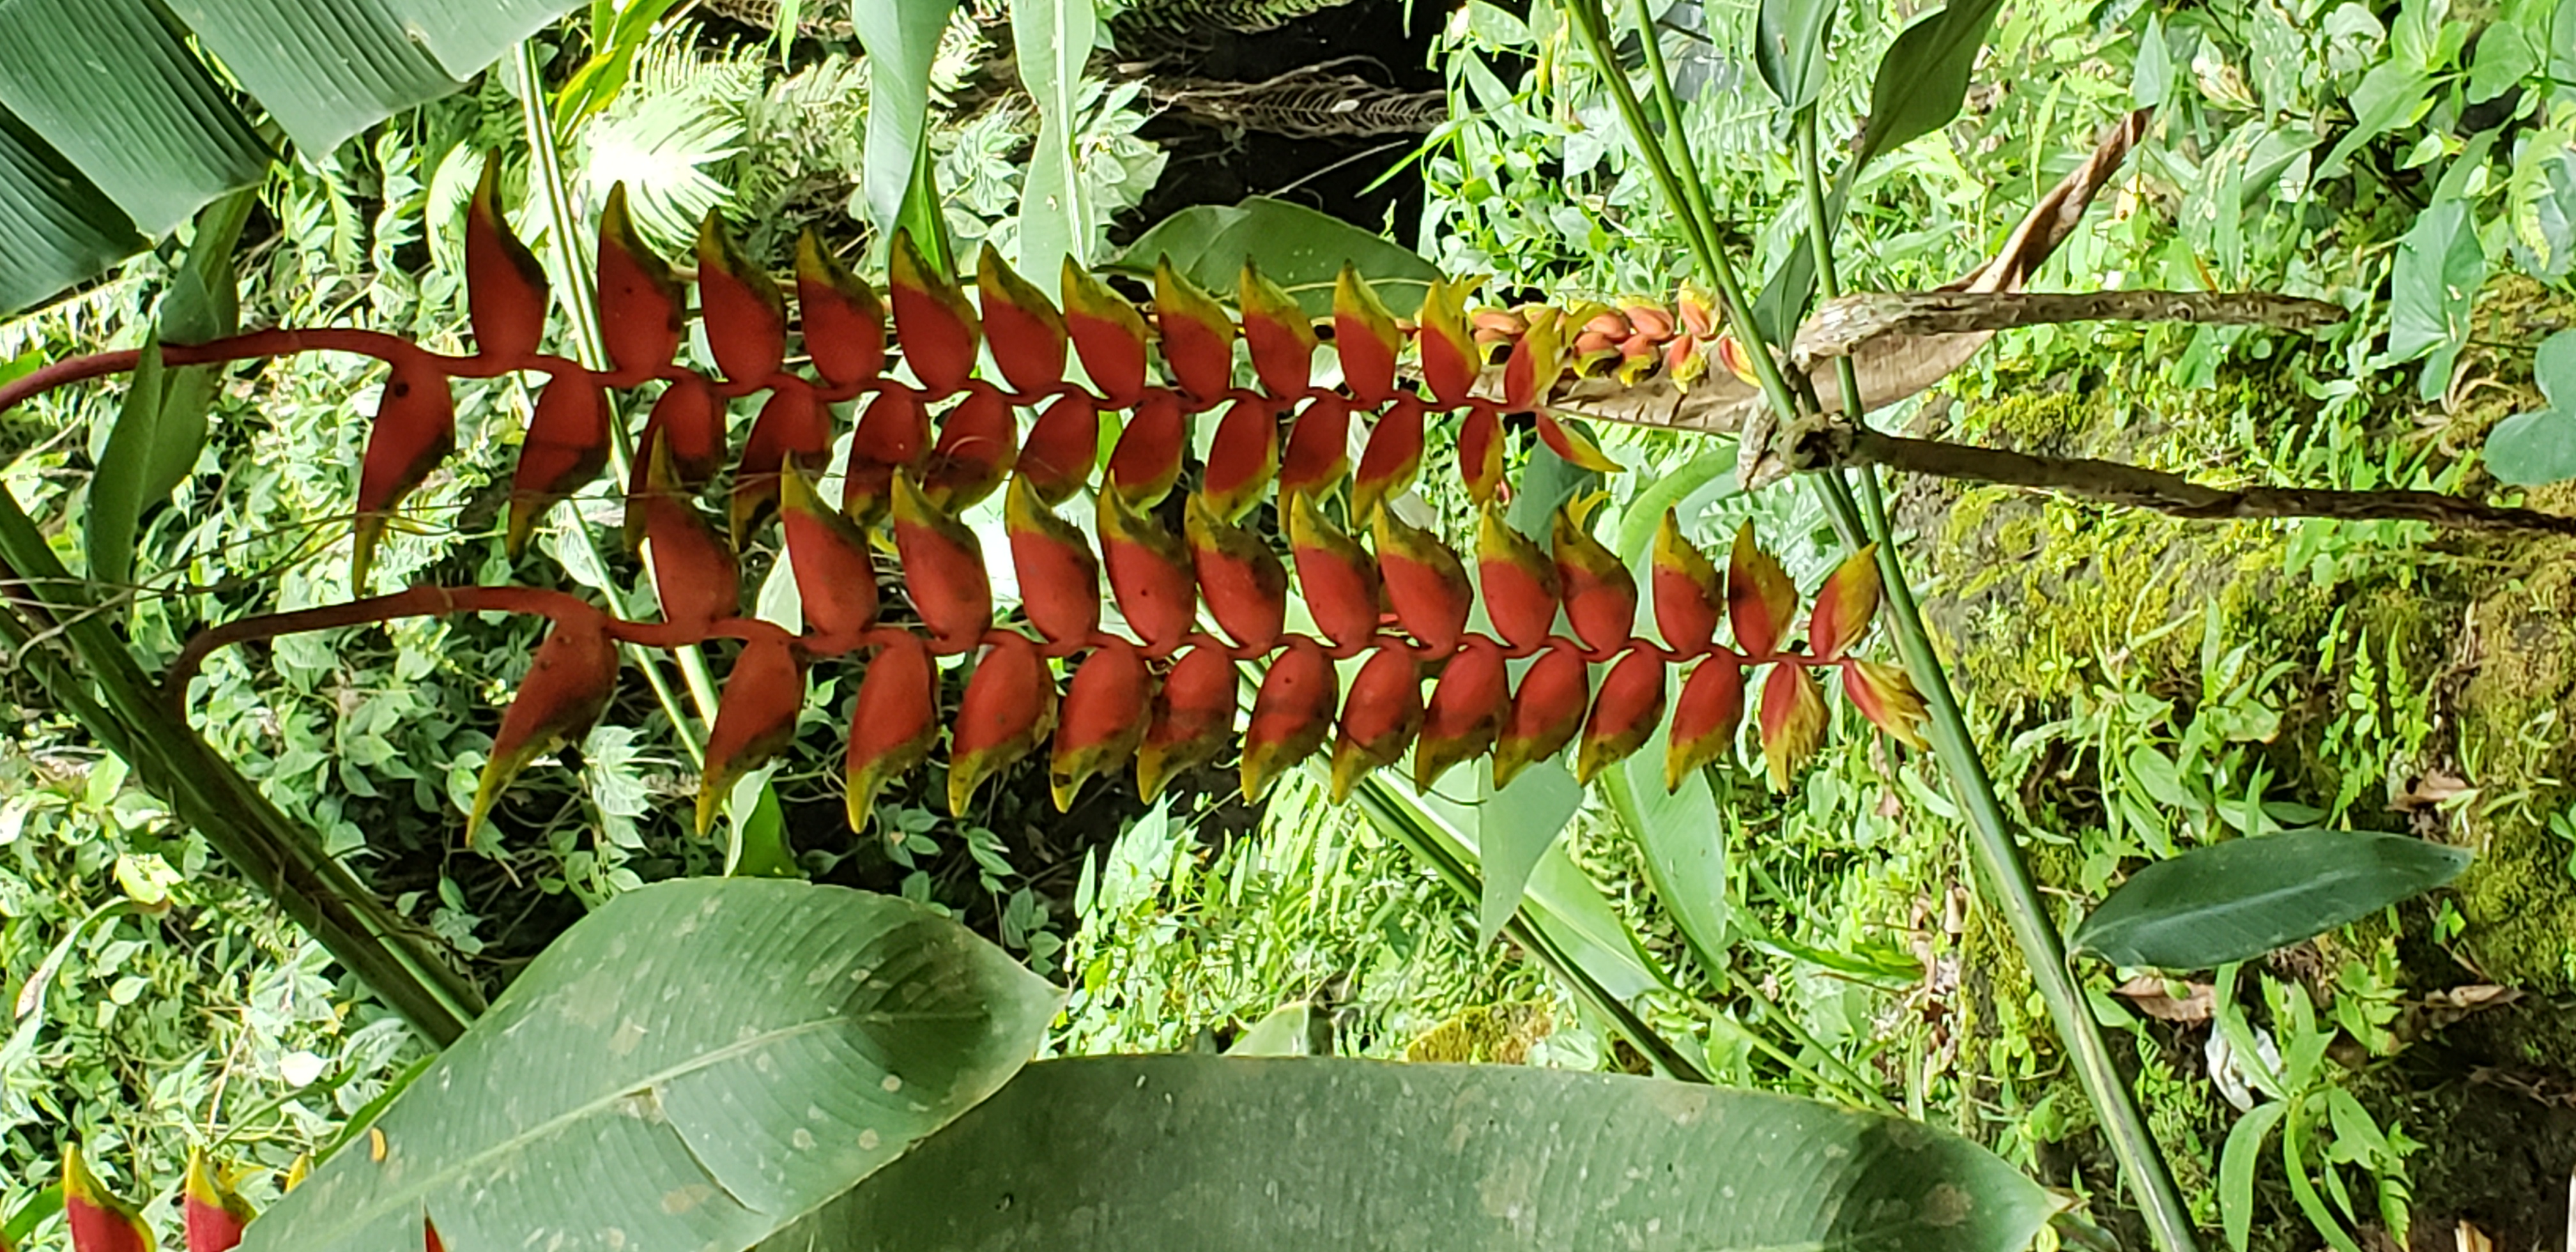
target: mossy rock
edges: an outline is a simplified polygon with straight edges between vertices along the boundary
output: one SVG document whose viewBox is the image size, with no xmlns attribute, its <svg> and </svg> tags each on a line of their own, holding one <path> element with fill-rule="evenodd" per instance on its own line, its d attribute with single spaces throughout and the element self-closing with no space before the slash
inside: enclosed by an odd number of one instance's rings
<svg viewBox="0 0 2576 1252">
<path fill-rule="evenodd" d="M 2469 609 L 2471 674 L 2455 701 L 2462 772 L 2483 796 L 2460 815 L 2463 840 L 2479 856 L 2456 885 L 2461 912 L 2470 924 L 2461 941 L 2488 976 L 2496 981 L 2557 994 L 2576 989 L 2576 881 L 2568 861 L 2576 846 L 2550 832 L 2550 818 L 2576 806 L 2570 771 L 2576 769 L 2576 550 L 2564 550 L 2536 565 L 2528 577 L 2501 586 Z"/>
</svg>

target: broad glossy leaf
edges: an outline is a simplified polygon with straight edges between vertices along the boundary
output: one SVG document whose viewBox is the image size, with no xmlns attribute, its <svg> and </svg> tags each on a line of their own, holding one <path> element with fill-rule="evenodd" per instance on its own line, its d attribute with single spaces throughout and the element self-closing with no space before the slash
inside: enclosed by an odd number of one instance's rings
<svg viewBox="0 0 2576 1252">
<path fill-rule="evenodd" d="M 1900 33 L 1882 57 L 1874 78 L 1867 124 L 1849 167 L 1856 170 L 1875 156 L 1947 125 L 1961 109 L 1975 60 L 2003 0 L 1954 0 L 1938 12 L 1915 22 Z"/>
<path fill-rule="evenodd" d="M 852 28 L 867 54 L 871 86 L 864 151 L 864 187 L 871 216 L 880 230 L 891 230 L 903 208 L 904 194 L 913 183 L 928 110 L 931 66 L 955 0 L 885 0 L 851 6 Z"/>
<path fill-rule="evenodd" d="M 1857 1252 L 2005 1252 L 2026 1247 L 2060 1202 L 1981 1147 L 1920 1124 L 1789 1097 L 1658 1080 L 1525 1067 L 1406 1065 L 1356 1060 L 1166 1056 L 1052 1060 L 1029 1066 L 1007 1088 L 905 1159 L 764 1246 L 764 1252 L 1026 1247 L 1162 1252 L 1520 1249 L 1623 1247 L 1701 1252 L 1799 1247 Z"/>
<path fill-rule="evenodd" d="M 2467 850 L 2408 836 L 2361 832 L 2306 830 L 2230 841 L 2197 848 L 2141 869 L 2117 888 L 2078 927 L 2069 945 L 2121 966 L 2190 971 L 2248 959 L 2354 921 L 2453 880 L 2473 859 Z"/>
<path fill-rule="evenodd" d="M 343 140 L 387 116 L 451 92 L 459 86 L 378 0 L 163 0 L 169 9 L 266 109 L 301 149 L 318 157 L 333 151 Z"/>
<path fill-rule="evenodd" d="M 2538 485 L 2576 477 L 2576 331 L 2562 331 L 2542 343 L 2535 357 L 2534 376 L 2548 403 L 2538 410 L 2507 416 L 2491 433 L 2485 450 L 2489 469 L 2500 481 L 2520 485 Z"/>
<path fill-rule="evenodd" d="M 1059 997 L 1005 954 L 915 903 L 833 887 L 772 880 L 692 878 L 659 883 L 617 897 L 550 945 L 478 1022 L 383 1113 L 384 1153 L 339 1152 L 249 1228 L 244 1248 L 323 1252 L 416 1246 L 423 1210 L 435 1214 L 448 1243 L 461 1249 L 546 1245 L 567 1249 L 748 1247 L 851 1186 L 999 1087 L 1034 1051 Z"/>
<path fill-rule="evenodd" d="M 1427 284 L 1440 275 L 1428 261 L 1380 236 L 1301 205 L 1255 196 L 1233 206 L 1200 205 L 1172 214 L 1136 240 L 1109 268 L 1150 279 L 1158 259 L 1168 256 L 1174 270 L 1206 291 L 1233 291 L 1248 261 L 1297 300 L 1311 317 L 1332 314 L 1335 280 L 1345 265 L 1352 265 L 1392 307 L 1410 308 L 1419 301 Z"/>
<path fill-rule="evenodd" d="M 1762 0 L 1756 19 L 1755 63 L 1762 79 L 1780 101 L 1783 114 L 1792 114 L 1816 101 L 1827 79 L 1826 53 L 1839 0 Z"/>
<path fill-rule="evenodd" d="M 1704 775 L 1694 775 L 1672 791 L 1665 788 L 1664 765 L 1668 749 L 1668 729 L 1659 726 L 1641 750 L 1603 771 L 1598 780 L 1615 816 L 1639 847 L 1648 883 L 1669 913 L 1694 957 L 1714 976 L 1731 942 L 1726 830 Z"/>
</svg>

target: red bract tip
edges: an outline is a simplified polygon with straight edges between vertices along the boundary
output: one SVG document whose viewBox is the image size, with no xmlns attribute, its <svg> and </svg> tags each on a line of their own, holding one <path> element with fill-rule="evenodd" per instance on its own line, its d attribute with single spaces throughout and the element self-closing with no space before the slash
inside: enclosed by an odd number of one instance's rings
<svg viewBox="0 0 2576 1252">
<path fill-rule="evenodd" d="M 1402 335 L 1392 315 L 1355 267 L 1346 262 L 1335 284 L 1334 342 L 1346 384 L 1360 404 L 1376 408 L 1395 394 L 1395 371 Z"/>
<path fill-rule="evenodd" d="M 619 668 L 617 647 L 606 635 L 606 616 L 594 613 L 559 619 L 538 647 L 495 736 L 469 812 L 466 837 L 470 843 L 496 801 L 519 772 L 533 759 L 582 738 L 601 716 L 614 692 Z"/>
<path fill-rule="evenodd" d="M 465 236 L 465 263 L 470 321 L 478 355 L 499 362 L 521 361 L 534 354 L 541 340 L 548 311 L 548 286 L 543 267 L 511 230 L 498 202 L 500 153 L 489 154 L 469 208 Z"/>
<path fill-rule="evenodd" d="M 1465 304 L 1468 284 L 1435 279 L 1429 284 L 1417 321 L 1416 340 L 1422 374 L 1434 397 L 1444 407 L 1455 408 L 1467 404 L 1481 367 L 1481 358 L 1466 319 Z"/>
<path fill-rule="evenodd" d="M 1374 648 L 1356 675 L 1342 709 L 1339 735 L 1332 763 L 1331 793 L 1337 803 L 1346 799 L 1362 775 L 1397 761 L 1422 726 L 1424 715 L 1420 667 L 1406 647 L 1399 644 Z"/>
<path fill-rule="evenodd" d="M 1668 794 L 1677 790 L 1682 780 L 1706 765 L 1722 760 L 1731 752 L 1744 707 L 1744 669 L 1739 659 L 1730 653 L 1712 654 L 1693 668 L 1676 706 L 1668 741 L 1664 781 Z"/>
<path fill-rule="evenodd" d="M 1498 414 L 1488 408 L 1479 406 L 1470 410 L 1463 419 L 1457 443 L 1457 454 L 1463 483 L 1472 502 L 1480 506 L 1491 504 L 1501 497 L 1503 482 L 1503 435 Z"/>
<path fill-rule="evenodd" d="M 977 785 L 1013 764 L 1046 740 L 1055 720 L 1057 692 L 1045 662 L 1032 644 L 1018 635 L 1003 635 L 977 664 L 962 699 L 952 737 L 952 755 L 948 775 L 948 804 L 952 816 L 965 816 Z"/>
<path fill-rule="evenodd" d="M 885 364 L 885 310 L 875 290 L 827 251 L 810 228 L 800 236 L 798 251 L 798 299 L 806 350 L 817 374 L 836 387 L 849 387 L 879 377 Z"/>
<path fill-rule="evenodd" d="M 1167 495 L 1180 474 L 1186 441 L 1186 424 L 1179 397 L 1158 387 L 1148 391 L 1127 422 L 1108 463 L 1109 487 L 1136 508 L 1149 508 Z"/>
<path fill-rule="evenodd" d="M 891 389 L 879 392 L 867 405 L 854 431 L 844 469 L 843 511 L 855 522 L 866 527 L 884 519 L 890 506 L 893 478 L 898 472 L 918 468 L 928 457 L 930 446 L 929 418 L 919 400 L 909 391 Z"/>
<path fill-rule="evenodd" d="M 782 529 L 790 567 L 798 589 L 805 628 L 817 641 L 845 647 L 875 623 L 879 604 L 873 561 L 866 535 L 837 510 L 822 501 L 804 470 L 790 467 L 782 478 Z"/>
<path fill-rule="evenodd" d="M 1278 473 L 1280 463 L 1274 402 L 1251 398 L 1237 399 L 1220 421 L 1206 457 L 1200 493 L 1216 516 L 1233 521 L 1256 505 Z"/>
<path fill-rule="evenodd" d="M 609 405 L 605 394 L 588 375 L 574 375 L 555 378 L 538 395 L 515 468 L 505 543 L 507 553 L 519 555 L 544 512 L 598 476 L 607 464 L 610 438 Z"/>
<path fill-rule="evenodd" d="M 980 252 L 978 264 L 978 291 L 982 305 L 982 318 L 989 348 L 1005 379 L 1019 392 L 1039 392 L 1053 388 L 1063 382 L 1068 335 L 1064 320 L 1046 296 L 1005 263 L 988 240 Z"/>
<path fill-rule="evenodd" d="M 448 381 L 425 356 L 409 354 L 397 360 L 385 385 L 363 456 L 356 500 L 357 515 L 351 579 L 353 593 L 365 596 L 375 548 L 398 502 L 423 481 L 454 448 L 455 419 Z"/>
<path fill-rule="evenodd" d="M 1016 424 L 1009 405 L 1000 393 L 978 386 L 941 418 L 938 438 L 928 456 L 923 481 L 925 493 L 944 510 L 960 511 L 988 497 L 1010 472 L 1016 458 Z"/>
<path fill-rule="evenodd" d="M 1759 720 L 1766 766 L 1774 789 L 1787 791 L 1790 773 L 1812 755 L 1821 743 L 1826 715 L 1818 686 L 1805 667 L 1788 663 L 1774 665 L 1765 680 Z"/>
<path fill-rule="evenodd" d="M 1380 615 L 1378 570 L 1366 550 L 1322 515 L 1309 495 L 1292 495 L 1287 508 L 1287 532 L 1304 599 L 1321 632 L 1337 646 L 1356 646 L 1375 635 Z"/>
<path fill-rule="evenodd" d="M 1349 472 L 1350 409 L 1347 402 L 1335 395 L 1318 396 L 1295 419 L 1280 465 L 1279 482 L 1282 494 L 1321 494 L 1338 482 Z"/>
<path fill-rule="evenodd" d="M 235 1191 L 221 1169 L 211 1164 L 201 1151 L 192 1149 L 183 1187 L 181 1206 L 184 1236 L 188 1252 L 229 1252 L 241 1242 L 245 1225 L 256 1216 L 256 1210 Z"/>
<path fill-rule="evenodd" d="M 1875 559 L 1875 545 L 1867 545 L 1844 561 L 1820 589 L 1811 613 L 1808 635 L 1811 648 L 1819 660 L 1838 660 L 1864 636 L 1879 604 L 1882 583 Z"/>
<path fill-rule="evenodd" d="M 1652 562 L 1653 607 L 1658 628 L 1668 646 L 1685 654 L 1697 654 L 1710 648 L 1725 605 L 1718 570 L 1682 533 L 1675 510 L 1666 509 L 1654 543 Z"/>
<path fill-rule="evenodd" d="M 1560 585 L 1554 563 L 1534 542 L 1504 521 L 1499 510 L 1490 507 L 1483 513 L 1478 542 L 1478 575 L 1486 609 L 1500 639 L 1514 648 L 1534 647 L 1548 636 L 1554 624 L 1560 597 Z"/>
<path fill-rule="evenodd" d="M 1312 640 L 1292 636 L 1284 650 L 1274 657 L 1259 689 L 1246 732 L 1241 767 L 1241 791 L 1246 800 L 1257 799 L 1277 776 L 1318 750 L 1329 733 L 1338 693 L 1332 662 Z"/>
<path fill-rule="evenodd" d="M 949 275 L 936 273 L 906 232 L 900 229 L 894 234 L 889 255 L 889 285 L 897 338 L 914 373 L 933 396 L 944 396 L 962 389 L 976 367 L 982 332 L 976 313 Z"/>
<path fill-rule="evenodd" d="M 1738 646 L 1752 659 L 1761 660 L 1776 655 L 1787 641 L 1784 634 L 1797 609 L 1797 591 L 1779 562 L 1757 545 L 1749 520 L 1740 527 L 1733 545 L 1727 581 L 1728 612 Z"/>
<path fill-rule="evenodd" d="M 610 385 L 627 385 L 648 378 L 672 362 L 683 334 L 683 300 L 680 285 L 669 266 L 642 241 L 628 214 L 623 182 L 613 185 L 601 215 L 596 282 L 601 334 L 620 381 Z"/>
<path fill-rule="evenodd" d="M 1063 308 L 1068 331 L 1087 375 L 1111 408 L 1130 408 L 1140 401 L 1145 381 L 1147 331 L 1142 317 L 1132 303 L 1100 281 L 1068 256 L 1061 269 Z"/>
<path fill-rule="evenodd" d="M 1162 683 L 1155 701 L 1153 722 L 1137 753 L 1139 794 L 1150 803 L 1175 775 L 1214 759 L 1232 738 L 1239 677 L 1235 664 L 1220 650 L 1200 646 L 1182 654 Z"/>
<path fill-rule="evenodd" d="M 967 647 L 982 637 L 991 624 L 991 592 L 978 539 L 971 529 L 933 505 L 908 473 L 897 472 L 892 480 L 894 538 L 907 590 L 920 619 L 934 640 L 953 648 Z"/>
<path fill-rule="evenodd" d="M 793 646 L 781 638 L 762 638 L 746 643 L 725 683 L 715 723 L 709 734 L 696 808 L 696 829 L 702 837 L 711 830 L 736 781 L 785 748 L 793 739 L 797 717 L 806 700 L 802 666 Z"/>
<path fill-rule="evenodd" d="M 732 551 L 708 523 L 684 489 L 673 478 L 667 445 L 657 445 L 652 452 L 644 498 L 644 532 L 654 580 L 666 621 L 700 628 L 736 614 L 739 609 L 739 574 Z"/>
<path fill-rule="evenodd" d="M 1648 651 L 1629 651 L 1614 662 L 1606 674 L 1582 730 L 1575 771 L 1578 782 L 1587 784 L 1607 767 L 1632 755 L 1652 736 L 1665 708 L 1667 678 L 1663 659 Z"/>
<path fill-rule="evenodd" d="M 1238 282 L 1243 333 L 1256 374 L 1263 388 L 1274 396 L 1291 397 L 1304 393 L 1311 380 L 1313 355 L 1318 342 L 1310 320 L 1298 302 L 1262 275 L 1248 258 Z"/>
<path fill-rule="evenodd" d="M 1472 635 L 1450 659 L 1435 686 L 1414 753 L 1414 781 L 1418 791 L 1426 791 L 1451 767 L 1474 759 L 1491 748 L 1502 727 L 1510 700 L 1503 654 L 1491 641 Z"/>
<path fill-rule="evenodd" d="M 1049 506 L 1059 505 L 1088 486 L 1099 458 L 1103 423 L 1092 398 L 1078 393 L 1060 396 L 1048 404 L 1035 421 L 1017 459 L 1018 476 Z"/>
<path fill-rule="evenodd" d="M 1198 494 L 1188 498 L 1185 528 L 1197 583 L 1220 628 L 1238 645 L 1254 651 L 1267 651 L 1276 643 L 1284 627 L 1287 575 L 1282 563 L 1262 538 L 1217 516 Z"/>
<path fill-rule="evenodd" d="M 937 735 L 935 670 L 927 648 L 918 638 L 904 634 L 894 636 L 869 662 L 852 707 L 845 771 L 847 815 L 853 831 L 866 831 L 875 799 L 887 782 L 925 762 Z"/>
<path fill-rule="evenodd" d="M 1158 260 L 1154 288 L 1155 313 L 1166 364 L 1181 389 L 1202 403 L 1212 403 L 1223 395 L 1231 383 L 1235 327 L 1225 310 L 1188 278 L 1171 268 L 1168 256 Z"/>
<path fill-rule="evenodd" d="M 1352 506 L 1354 517 L 1370 518 L 1383 504 L 1410 488 L 1418 476 L 1424 447 L 1424 411 L 1419 399 L 1407 396 L 1398 398 L 1379 419 L 1371 431 L 1353 483 Z"/>
<path fill-rule="evenodd" d="M 1062 704 L 1050 764 L 1051 793 L 1058 811 L 1067 811 L 1082 785 L 1094 775 L 1115 770 L 1134 756 L 1151 722 L 1152 681 L 1135 647 L 1113 639 L 1097 649 L 1075 670 Z"/>
<path fill-rule="evenodd" d="M 1042 637 L 1054 642 L 1087 641 L 1097 628 L 1100 596 L 1099 564 L 1081 530 L 1049 510 L 1024 475 L 1013 482 L 1006 495 L 1005 514 L 1014 568 L 1025 614 Z"/>
<path fill-rule="evenodd" d="M 1444 653 L 1455 648 L 1472 610 L 1473 588 L 1461 559 L 1436 537 L 1397 519 L 1391 509 L 1380 509 L 1376 515 L 1378 558 L 1389 603 L 1401 628 L 1435 652 Z"/>
<path fill-rule="evenodd" d="M 768 398 L 756 419 L 737 465 L 729 509 L 732 540 L 741 545 L 777 502 L 779 475 L 787 465 L 819 465 L 828 455 L 832 434 L 828 408 L 804 381 L 788 378 Z"/>
<path fill-rule="evenodd" d="M 74 1252 L 153 1252 L 154 1238 L 134 1207 L 107 1190 L 82 1161 L 77 1149 L 67 1145 L 64 1150 L 63 1178 L 64 1214 Z"/>
<path fill-rule="evenodd" d="M 1159 647 L 1174 644 L 1190 630 L 1196 616 L 1196 596 L 1190 556 L 1182 541 L 1151 516 L 1137 512 L 1115 491 L 1100 494 L 1096 526 L 1102 550 L 1102 559 L 1115 600 L 1130 630 L 1149 646 Z"/>
<path fill-rule="evenodd" d="M 1584 719 L 1589 696 L 1587 666 L 1580 655 L 1567 649 L 1551 648 L 1541 652 L 1522 677 L 1495 748 L 1494 785 L 1501 789 L 1528 766 L 1553 757 L 1573 740 Z"/>
<path fill-rule="evenodd" d="M 785 355 L 786 309 L 780 290 L 768 273 L 743 254 L 718 213 L 711 208 L 703 221 L 696 245 L 702 328 L 718 366 L 728 380 L 739 384 L 760 385 L 777 373 Z"/>
</svg>

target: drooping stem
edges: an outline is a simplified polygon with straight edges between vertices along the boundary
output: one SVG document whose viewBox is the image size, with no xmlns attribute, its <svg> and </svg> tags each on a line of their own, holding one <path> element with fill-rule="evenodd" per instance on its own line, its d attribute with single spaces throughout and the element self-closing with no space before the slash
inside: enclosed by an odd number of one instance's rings
<svg viewBox="0 0 2576 1252">
<path fill-rule="evenodd" d="M 49 699 L 135 770 L 137 778 L 244 876 L 433 1043 L 443 1046 L 459 1037 L 484 1005 L 473 984 L 416 943 L 407 927 L 322 848 L 320 836 L 291 819 L 209 748 L 163 701 L 90 596 L 90 585 L 65 571 L 39 530 L 10 493 L 0 489 L 0 560 L 8 570 L 0 637 L 45 688 Z"/>
</svg>

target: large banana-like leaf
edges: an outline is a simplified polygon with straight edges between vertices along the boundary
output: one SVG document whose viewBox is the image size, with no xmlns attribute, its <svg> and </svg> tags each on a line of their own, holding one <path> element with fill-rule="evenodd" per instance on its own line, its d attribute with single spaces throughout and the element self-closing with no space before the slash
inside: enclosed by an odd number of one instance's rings
<svg viewBox="0 0 2576 1252">
<path fill-rule="evenodd" d="M 1521 1067 L 1172 1056 L 1054 1060 L 1031 1065 L 994 1097 L 855 1189 L 762 1245 L 762 1252 L 855 1252 L 1027 1248 L 1063 1252 L 1303 1252 L 1630 1248 L 1705 1251 L 1800 1248 L 1828 1252 L 2018 1252 L 2060 1206 L 2048 1193 L 1979 1146 L 1917 1123 L 1781 1096 L 1656 1080 Z"/>
<path fill-rule="evenodd" d="M 368 125 L 449 91 L 564 10 L 573 0 L 140 0 L 8 0 L 0 5 L 0 313 L 23 308 L 94 275 L 179 224 L 206 202 L 262 177 L 271 152 L 189 42 L 217 61 L 304 152 L 319 158 Z"/>
<path fill-rule="evenodd" d="M 491 1010 L 397 1099 L 374 1128 L 248 1228 L 245 1251 L 353 1252 L 417 1246 L 424 1212 L 453 1248 L 580 1250 L 746 1248 L 846 1190 L 1000 1087 L 1034 1053 L 1059 997 L 1000 950 L 918 904 L 829 886 L 742 878 L 674 880 L 624 894 L 568 931 L 530 965 Z"/>
</svg>

